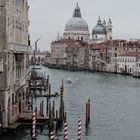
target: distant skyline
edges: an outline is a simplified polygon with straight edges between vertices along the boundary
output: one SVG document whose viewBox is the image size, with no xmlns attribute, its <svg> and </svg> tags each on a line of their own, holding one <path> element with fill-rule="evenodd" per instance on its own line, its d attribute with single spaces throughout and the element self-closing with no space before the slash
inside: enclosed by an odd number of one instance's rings
<svg viewBox="0 0 140 140">
<path fill-rule="evenodd" d="M 116 0 L 118 1 L 112 0 L 68 0 L 29 0 L 29 7 L 30 5 L 29 15 L 30 25 L 29 29 L 32 45 L 35 40 L 41 36 L 41 38 L 38 43 L 38 48 L 41 50 L 50 50 L 50 45 L 51 41 L 56 39 L 58 31 L 60 35 L 63 35 L 64 30 L 67 22 L 72 16 L 75 7 L 77 2 L 78 2 L 79 6 L 81 10 L 82 18 L 86 20 L 88 24 L 89 28 L 90 36 L 92 31 L 92 30 L 97 23 L 97 22 L 99 15 L 103 21 L 105 19 L 107 22 L 109 18 L 111 18 L 113 26 L 113 39 L 125 39 L 134 38 L 139 39 L 140 37 L 140 20 L 139 16 L 140 10 L 139 6 L 140 4 L 140 0 Z"/>
</svg>

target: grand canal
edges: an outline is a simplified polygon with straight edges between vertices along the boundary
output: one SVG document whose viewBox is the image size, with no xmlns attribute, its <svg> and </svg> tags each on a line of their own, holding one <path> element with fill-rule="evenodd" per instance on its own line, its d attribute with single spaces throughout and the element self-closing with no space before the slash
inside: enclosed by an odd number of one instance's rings
<svg viewBox="0 0 140 140">
<path fill-rule="evenodd" d="M 136 79 L 130 76 L 126 76 L 104 73 L 99 73 L 77 72 L 71 72 L 60 70 L 54 70 L 44 67 L 40 70 L 50 75 L 50 80 L 52 84 L 52 92 L 58 92 L 61 84 L 61 79 L 64 78 L 65 98 L 65 108 L 67 112 L 69 140 L 77 140 L 77 118 L 80 117 L 82 118 L 82 140 L 140 140 L 140 79 Z M 2 137 L 2 140 L 31 140 L 30 129 L 26 128 L 27 129 L 23 128 L 22 131 L 17 132 L 17 134 L 12 136 L 6 136 Z M 91 122 L 88 129 L 85 129 L 85 103 L 88 96 L 91 100 Z M 37 135 L 37 140 L 49 140 L 47 133 L 47 129 L 40 133 L 40 130 L 37 130 L 38 134 Z M 63 130 L 58 132 L 57 137 L 58 140 L 63 140 Z M 73 83 L 69 84 L 65 81 L 70 78 Z"/>
</svg>

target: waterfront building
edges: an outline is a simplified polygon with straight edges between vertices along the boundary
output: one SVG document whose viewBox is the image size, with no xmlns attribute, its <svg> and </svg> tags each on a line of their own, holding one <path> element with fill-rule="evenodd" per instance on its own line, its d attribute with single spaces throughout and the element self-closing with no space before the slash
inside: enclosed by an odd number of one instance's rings
<svg viewBox="0 0 140 140">
<path fill-rule="evenodd" d="M 77 8 L 75 8 L 73 13 L 73 17 L 69 19 L 65 27 L 64 34 L 63 32 L 64 38 L 76 39 L 74 40 L 88 41 L 90 36 L 88 25 L 87 23 L 82 17 L 80 9 L 78 5 L 78 2 L 76 7 Z"/>
<path fill-rule="evenodd" d="M 134 72 L 136 63 L 140 56 L 140 52 L 136 52 L 135 51 L 131 52 L 126 52 L 122 54 L 119 55 L 117 59 L 117 63 L 118 67 L 117 71 L 118 73 L 127 74 L 133 74 Z"/>
<path fill-rule="evenodd" d="M 67 46 L 71 41 L 71 43 L 75 42 L 71 39 L 61 39 L 63 40 L 53 41 L 51 44 L 51 60 L 50 64 L 55 65 L 66 65 L 67 63 L 67 55 L 66 50 Z"/>
<path fill-rule="evenodd" d="M 60 39 L 62 40 L 55 41 L 51 43 L 51 63 L 50 63 L 51 65 L 70 67 L 74 67 L 81 68 L 81 69 L 85 67 L 88 67 L 88 44 L 84 42 L 79 40 L 69 39 Z"/>
<path fill-rule="evenodd" d="M 27 83 L 29 70 L 29 52 L 30 48 L 29 46 L 30 44 L 28 30 L 29 23 L 28 16 L 28 10 L 29 8 L 28 4 L 28 0 L 0 0 L 0 62 L 2 62 L 2 65 L 0 65 L 0 119 L 0 123 L 2 123 L 2 125 L 3 129 L 8 127 L 18 119 L 20 114 L 28 109 L 27 99 L 27 95 L 26 95 L 28 87 Z"/>
<path fill-rule="evenodd" d="M 48 53 L 47 51 L 40 52 L 42 51 L 38 50 L 36 51 L 32 51 L 30 55 L 29 56 L 30 63 L 33 64 L 35 62 L 37 64 L 44 64 L 45 62 L 46 57 Z"/>
<path fill-rule="evenodd" d="M 140 78 L 140 57 L 136 60 L 135 65 L 133 76 L 136 77 Z"/>
<path fill-rule="evenodd" d="M 92 37 L 93 43 L 97 43 L 95 44 L 99 43 L 104 42 L 108 40 L 112 40 L 112 26 L 113 28 L 112 23 L 110 18 L 107 24 L 106 23 L 105 19 L 102 24 L 102 22 L 100 18 L 100 16 L 97 23 L 97 25 L 93 28 L 92 33 Z"/>
</svg>

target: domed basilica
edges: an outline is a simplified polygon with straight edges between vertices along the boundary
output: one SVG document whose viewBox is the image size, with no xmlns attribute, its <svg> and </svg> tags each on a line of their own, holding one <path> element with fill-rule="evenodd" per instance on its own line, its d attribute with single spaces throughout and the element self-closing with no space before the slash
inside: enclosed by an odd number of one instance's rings
<svg viewBox="0 0 140 140">
<path fill-rule="evenodd" d="M 107 40 L 111 40 L 112 38 L 112 23 L 110 19 L 109 20 L 107 24 L 105 20 L 104 19 L 103 24 L 100 18 L 99 16 L 99 18 L 96 26 L 93 28 L 92 33 L 92 40 L 90 40 L 90 36 L 89 29 L 87 22 L 82 18 L 80 9 L 78 5 L 78 2 L 75 9 L 74 10 L 72 19 L 71 17 L 66 24 L 65 29 L 63 34 L 64 36 L 64 38 L 69 38 L 77 40 L 80 40 L 86 42 L 90 41 L 91 43 L 91 41 L 95 43 L 99 43 L 103 42 Z"/>
</svg>

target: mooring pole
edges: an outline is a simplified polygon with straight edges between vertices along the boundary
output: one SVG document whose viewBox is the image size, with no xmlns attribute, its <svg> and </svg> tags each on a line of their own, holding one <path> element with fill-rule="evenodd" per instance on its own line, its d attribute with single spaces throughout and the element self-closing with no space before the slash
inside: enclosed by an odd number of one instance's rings
<svg viewBox="0 0 140 140">
<path fill-rule="evenodd" d="M 2 125 L 0 121 L 0 136 L 2 131 Z"/>
<path fill-rule="evenodd" d="M 57 133 L 58 125 L 58 110 L 56 110 L 56 131 Z"/>
<path fill-rule="evenodd" d="M 54 132 L 51 132 L 50 135 L 50 140 L 55 140 L 55 137 Z"/>
<path fill-rule="evenodd" d="M 88 99 L 88 121 L 90 124 L 90 99 Z"/>
<path fill-rule="evenodd" d="M 60 88 L 60 119 L 61 125 L 64 119 L 64 90 L 63 81 L 62 79 L 62 84 Z"/>
<path fill-rule="evenodd" d="M 90 122 L 90 100 L 89 98 L 86 102 L 86 125 L 87 127 Z"/>
<path fill-rule="evenodd" d="M 44 117 L 44 101 L 42 99 L 42 117 Z"/>
<path fill-rule="evenodd" d="M 42 104 L 40 102 L 40 116 L 42 116 Z"/>
<path fill-rule="evenodd" d="M 49 85 L 49 75 L 47 75 L 47 89 Z"/>
<path fill-rule="evenodd" d="M 49 84 L 49 97 L 51 97 L 51 84 Z"/>
<path fill-rule="evenodd" d="M 68 140 L 68 123 L 66 121 L 64 124 L 64 140 Z"/>
<path fill-rule="evenodd" d="M 86 127 L 88 124 L 88 102 L 86 100 Z"/>
<path fill-rule="evenodd" d="M 36 112 L 33 112 L 32 117 L 32 140 L 35 140 L 36 136 Z"/>
<path fill-rule="evenodd" d="M 54 118 L 55 116 L 55 101 L 53 99 L 53 105 L 52 112 Z"/>
<path fill-rule="evenodd" d="M 49 98 L 47 96 L 47 99 L 46 103 L 47 101 L 46 105 L 47 103 L 46 108 L 46 114 L 48 117 L 49 110 L 48 112 L 49 106 Z"/>
<path fill-rule="evenodd" d="M 82 125 L 81 118 L 79 118 L 78 121 L 78 140 L 81 140 L 81 133 Z"/>
</svg>

